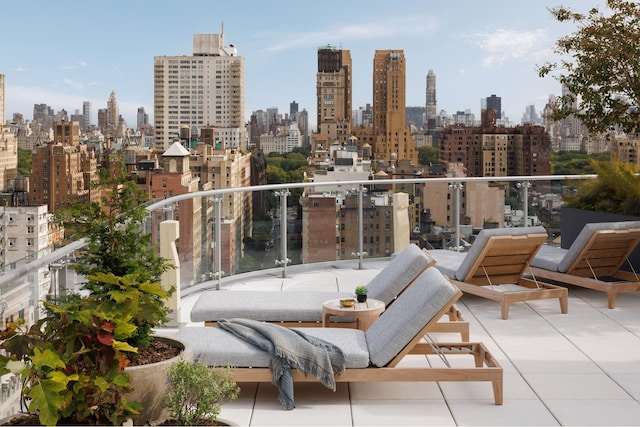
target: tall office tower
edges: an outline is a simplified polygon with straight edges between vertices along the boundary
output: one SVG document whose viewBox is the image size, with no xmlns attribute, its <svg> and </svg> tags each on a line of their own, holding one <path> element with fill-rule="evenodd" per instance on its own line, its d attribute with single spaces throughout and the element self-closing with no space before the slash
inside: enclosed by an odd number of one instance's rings
<svg viewBox="0 0 640 427">
<path fill-rule="evenodd" d="M 426 79 L 426 119 L 425 128 L 430 131 L 436 127 L 437 108 L 436 93 L 436 78 L 435 74 L 432 69 L 429 69 Z"/>
<path fill-rule="evenodd" d="M 106 123 L 107 131 L 107 137 L 116 137 L 119 124 L 119 106 L 117 101 L 116 96 L 114 91 L 112 91 L 109 97 L 107 104 L 107 125 Z"/>
<path fill-rule="evenodd" d="M 328 45 L 318 49 L 317 56 L 318 67 L 317 78 L 317 118 L 318 132 L 326 137 L 330 144 L 337 140 L 343 146 L 351 135 L 352 95 L 352 62 L 350 52 Z"/>
<path fill-rule="evenodd" d="M 290 103 L 289 120 L 293 122 L 295 122 L 298 111 L 298 103 L 295 101 L 294 101 Z"/>
<path fill-rule="evenodd" d="M 84 101 L 83 104 L 83 113 L 84 119 L 82 123 L 81 124 L 81 128 L 86 131 L 88 131 L 91 127 L 92 112 L 91 103 L 90 101 Z"/>
<path fill-rule="evenodd" d="M 45 104 L 34 104 L 33 117 L 33 121 L 39 123 L 41 126 L 41 128 L 37 130 L 47 131 L 52 128 L 53 124 L 53 120 L 54 114 L 53 109 Z"/>
<path fill-rule="evenodd" d="M 0 126 L 4 125 L 6 120 L 5 113 L 6 104 L 5 101 L 5 76 L 4 74 L 0 74 Z"/>
<path fill-rule="evenodd" d="M 146 125 L 148 125 L 149 119 L 148 115 L 145 111 L 144 107 L 139 107 L 137 111 L 137 125 L 136 129 L 140 129 Z"/>
<path fill-rule="evenodd" d="M 376 50 L 373 63 L 373 132 L 374 140 L 373 151 L 375 160 L 386 166 L 392 165 L 394 161 L 404 159 L 412 161 L 416 164 L 418 160 L 414 142 L 406 125 L 406 65 L 403 50 Z"/>
<path fill-rule="evenodd" d="M 232 45 L 224 46 L 224 25 L 221 34 L 193 34 L 193 56 L 154 56 L 154 107 L 155 145 L 158 150 L 166 150 L 179 132 L 181 126 L 188 125 L 192 130 L 213 125 L 216 129 L 216 137 L 228 147 L 246 149 L 247 141 L 244 119 L 244 58 L 237 55 L 237 49 Z"/>
<path fill-rule="evenodd" d="M 496 111 L 496 116 L 497 120 L 501 120 L 502 118 L 501 102 L 501 98 L 493 94 L 489 97 L 485 98 L 481 109 L 492 109 Z"/>
</svg>

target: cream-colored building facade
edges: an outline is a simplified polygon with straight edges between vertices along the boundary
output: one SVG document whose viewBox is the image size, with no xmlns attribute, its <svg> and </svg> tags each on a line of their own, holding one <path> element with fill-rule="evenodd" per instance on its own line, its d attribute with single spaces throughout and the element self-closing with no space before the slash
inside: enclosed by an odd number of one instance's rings
<svg viewBox="0 0 640 427">
<path fill-rule="evenodd" d="M 160 151 L 167 149 L 179 137 L 181 126 L 188 125 L 192 135 L 201 128 L 209 126 L 215 127 L 216 137 L 230 147 L 246 149 L 247 137 L 244 121 L 245 90 L 244 85 L 244 58 L 238 55 L 237 49 L 233 46 L 224 44 L 224 30 L 219 34 L 193 34 L 193 56 L 154 56 L 154 110 L 155 148 Z"/>
</svg>

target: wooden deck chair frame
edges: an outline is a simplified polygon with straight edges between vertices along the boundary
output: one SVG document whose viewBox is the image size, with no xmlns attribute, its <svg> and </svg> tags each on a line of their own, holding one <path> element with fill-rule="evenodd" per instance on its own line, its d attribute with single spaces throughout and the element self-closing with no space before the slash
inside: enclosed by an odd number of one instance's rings
<svg viewBox="0 0 640 427">
<path fill-rule="evenodd" d="M 547 238 L 546 234 L 527 234 L 525 235 L 500 235 L 490 236 L 469 272 L 463 280 L 452 279 L 453 283 L 464 292 L 500 302 L 502 319 L 508 319 L 510 304 L 514 302 L 559 298 L 561 313 L 568 313 L 568 292 L 566 288 L 538 280 L 534 273 L 534 277 L 525 277 L 531 260 Z M 496 289 L 501 285 L 517 285 L 525 289 L 512 290 Z"/>
<path fill-rule="evenodd" d="M 531 268 L 532 274 L 538 278 L 560 284 L 579 286 L 607 293 L 609 309 L 613 309 L 616 305 L 617 294 L 623 292 L 631 292 L 640 290 L 640 278 L 635 271 L 625 271 L 620 269 L 628 261 L 628 257 L 640 242 L 640 229 L 604 229 L 595 230 L 574 261 L 565 272 L 550 271 L 540 268 Z"/>
<path fill-rule="evenodd" d="M 498 362 L 491 354 L 483 343 L 477 342 L 442 343 L 425 342 L 424 337 L 428 333 L 436 331 L 437 320 L 449 312 L 462 293 L 459 289 L 448 303 L 416 335 L 395 358 L 384 367 L 376 367 L 347 369 L 344 373 L 335 377 L 336 382 L 412 382 L 435 381 L 491 381 L 495 404 L 500 406 L 503 402 L 503 369 Z M 435 354 L 444 357 L 452 355 L 466 355 L 472 357 L 474 361 L 474 367 L 398 367 L 399 363 L 409 354 L 431 355 Z M 268 368 L 232 368 L 235 382 L 272 382 L 272 374 Z M 316 378 L 312 376 L 303 376 L 294 370 L 293 374 L 295 382 L 316 382 Z"/>
</svg>

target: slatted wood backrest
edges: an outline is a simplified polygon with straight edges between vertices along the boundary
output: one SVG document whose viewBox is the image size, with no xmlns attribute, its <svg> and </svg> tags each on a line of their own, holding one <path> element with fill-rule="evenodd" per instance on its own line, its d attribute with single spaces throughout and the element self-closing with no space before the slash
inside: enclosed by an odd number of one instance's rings
<svg viewBox="0 0 640 427">
<path fill-rule="evenodd" d="M 530 261 L 536 254 L 547 238 L 546 234 L 536 234 L 521 235 L 499 235 L 490 237 L 469 271 L 463 282 L 481 286 L 493 284 L 493 285 L 517 283 L 526 271 Z"/>
<path fill-rule="evenodd" d="M 640 242 L 640 229 L 605 229 L 601 230 L 596 230 L 582 250 L 568 269 L 566 273 L 581 277 L 601 277 L 612 276 L 618 271 L 629 255 Z"/>
</svg>

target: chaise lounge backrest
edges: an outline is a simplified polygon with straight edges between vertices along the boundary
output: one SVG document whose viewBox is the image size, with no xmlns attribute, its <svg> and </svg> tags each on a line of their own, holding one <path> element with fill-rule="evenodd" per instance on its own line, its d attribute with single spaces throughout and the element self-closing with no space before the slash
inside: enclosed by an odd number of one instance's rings
<svg viewBox="0 0 640 427">
<path fill-rule="evenodd" d="M 370 298 L 381 300 L 388 305 L 425 269 L 433 262 L 429 256 L 415 244 L 410 244 L 402 251 L 394 255 L 388 264 L 367 284 L 368 294 Z"/>
<path fill-rule="evenodd" d="M 532 235 L 540 235 L 541 238 L 538 244 L 534 242 L 534 246 L 540 247 L 546 238 L 547 233 L 544 227 L 540 226 L 524 227 L 505 228 L 485 229 L 481 230 L 475 240 L 459 267 L 455 273 L 455 279 L 461 281 L 469 281 L 469 275 L 476 266 L 477 268 L 477 262 L 480 257 L 485 256 L 488 248 L 487 245 L 490 239 L 494 237 L 505 236 L 519 236 L 526 237 Z M 529 256 L 530 249 L 522 246 L 524 257 L 533 258 L 537 249 Z M 527 264 L 524 264 L 522 269 L 512 272 L 519 277 Z M 518 268 L 514 260 L 508 261 L 512 265 Z M 507 261 L 507 257 L 499 256 L 503 261 Z M 505 247 L 505 252 L 511 249 Z M 514 251 L 511 255 L 517 255 Z"/>
<path fill-rule="evenodd" d="M 599 248 L 597 247 L 592 249 L 597 251 L 606 252 L 606 256 L 614 263 L 611 264 L 607 263 L 600 265 L 591 265 L 591 267 L 586 266 L 585 276 L 592 276 L 591 268 L 595 268 L 601 270 L 595 272 L 597 276 L 602 276 L 614 273 L 620 266 L 623 261 L 635 247 L 640 239 L 640 221 L 621 221 L 613 222 L 589 223 L 585 225 L 561 260 L 558 263 L 558 271 L 562 272 L 566 272 L 570 269 L 575 270 L 581 270 L 577 264 L 581 261 L 579 257 L 583 259 L 592 257 L 584 253 L 584 249 L 591 241 L 594 235 L 598 231 L 605 231 L 610 230 L 615 232 L 610 236 L 610 242 Z M 601 254 L 592 256 L 602 259 L 605 258 Z M 578 275 L 584 275 L 577 271 L 573 271 Z"/>
<path fill-rule="evenodd" d="M 437 319 L 460 297 L 461 293 L 444 275 L 434 268 L 429 268 L 422 272 L 416 279 L 395 301 L 365 332 L 371 364 L 378 367 L 387 366 L 409 344 L 414 341 L 422 329 L 432 320 Z"/>
</svg>

